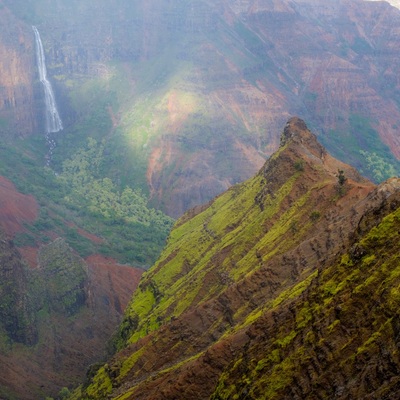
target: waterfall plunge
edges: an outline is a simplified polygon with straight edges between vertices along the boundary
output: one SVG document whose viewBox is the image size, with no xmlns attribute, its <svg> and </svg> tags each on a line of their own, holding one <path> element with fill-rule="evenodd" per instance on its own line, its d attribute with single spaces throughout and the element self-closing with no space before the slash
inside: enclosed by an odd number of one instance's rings
<svg viewBox="0 0 400 400">
<path fill-rule="evenodd" d="M 36 52 L 37 64 L 39 72 L 39 77 L 44 89 L 45 98 L 46 118 L 46 138 L 49 142 L 51 148 L 52 144 L 50 138 L 49 140 L 48 134 L 57 132 L 63 129 L 62 121 L 59 114 L 56 103 L 54 94 L 51 83 L 47 80 L 47 71 L 45 61 L 45 56 L 43 47 L 39 32 L 35 26 L 32 27 L 35 36 Z"/>
</svg>

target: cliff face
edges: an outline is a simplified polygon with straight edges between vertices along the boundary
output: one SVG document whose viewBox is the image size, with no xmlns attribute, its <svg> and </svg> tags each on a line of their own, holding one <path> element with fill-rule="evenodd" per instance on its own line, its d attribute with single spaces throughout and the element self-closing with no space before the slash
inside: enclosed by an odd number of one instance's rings
<svg viewBox="0 0 400 400">
<path fill-rule="evenodd" d="M 128 266 L 120 265 L 113 259 L 94 254 L 84 259 L 78 256 L 63 239 L 48 230 L 48 244 L 23 246 L 17 239 L 27 234 L 26 225 L 38 219 L 38 205 L 34 197 L 20 194 L 9 181 L 1 176 L 0 182 L 0 361 L 2 368 L 0 375 L 0 397 L 6 399 L 37 399 L 56 395 L 62 387 L 73 386 L 84 379 L 86 370 L 90 364 L 103 360 L 107 352 L 107 343 L 122 318 L 123 311 L 138 283 L 142 270 Z M 100 240 L 93 235 L 85 234 L 93 240 Z"/>
<path fill-rule="evenodd" d="M 324 143 L 338 155 L 342 156 L 339 152 L 341 140 L 349 140 L 348 134 L 351 133 L 356 144 L 354 149 L 350 139 L 348 153 L 353 164 L 362 167 L 361 161 L 356 161 L 354 152 L 367 149 L 363 147 L 369 139 L 365 133 L 357 132 L 350 117 L 356 115 L 366 117 L 383 142 L 389 147 L 394 155 L 398 158 L 398 131 L 397 122 L 399 118 L 398 99 L 399 83 L 398 79 L 399 61 L 394 45 L 399 39 L 397 31 L 393 29 L 400 17 L 399 12 L 386 3 L 350 2 L 338 2 L 328 6 L 320 1 L 305 1 L 278 6 L 272 2 L 252 2 L 246 7 L 239 10 L 239 15 L 246 18 L 246 25 L 261 36 L 263 40 L 262 48 L 280 69 L 279 76 L 283 84 L 291 91 L 297 95 L 311 120 L 322 128 Z M 373 148 L 366 151 L 374 152 Z"/>
<path fill-rule="evenodd" d="M 31 345 L 36 343 L 38 334 L 35 323 L 34 306 L 29 295 L 28 280 L 23 266 L 19 259 L 17 249 L 7 239 L 3 232 L 1 232 L 1 248 L 0 252 L 1 258 L 0 262 L 1 268 L 0 272 L 1 290 L 1 328 L 10 339 L 16 342 L 23 343 L 27 345 Z"/>
<path fill-rule="evenodd" d="M 359 176 L 355 170 L 330 156 L 300 119 L 294 117 L 287 124 L 281 137 L 281 146 L 254 178 L 232 188 L 201 209 L 194 210 L 180 219 L 171 233 L 168 245 L 158 261 L 143 277 L 128 308 L 119 333 L 120 351 L 97 371 L 97 375 L 78 390 L 72 398 L 177 399 L 245 399 L 337 398 L 393 398 L 398 390 L 399 362 L 396 349 L 398 340 L 396 320 L 398 275 L 398 218 L 400 202 L 400 181 L 393 179 L 377 187 Z"/>
<path fill-rule="evenodd" d="M 0 119 L 0 129 L 3 134 L 6 132 L 15 136 L 19 136 L 31 134 L 38 128 L 38 119 L 36 114 L 40 109 L 36 102 L 41 100 L 36 96 L 35 85 L 35 70 L 34 45 L 29 27 L 16 17 L 13 14 L 1 1 L 0 3 L 0 22 L 2 27 L 0 31 Z"/>
<path fill-rule="evenodd" d="M 4 368 L 0 375 L 0 392 L 2 398 L 36 399 L 48 396 L 56 396 L 61 388 L 74 386 L 84 379 L 86 371 L 91 364 L 104 360 L 107 353 L 107 343 L 121 319 L 123 310 L 138 281 L 142 272 L 131 267 L 118 265 L 114 262 L 98 256 L 86 262 L 75 255 L 61 238 L 42 250 L 38 260 L 42 263 L 38 269 L 32 270 L 27 267 L 25 262 L 11 241 L 3 239 L 1 251 L 1 319 L 0 330 L 1 342 L 0 361 Z"/>
<path fill-rule="evenodd" d="M 55 88 L 66 130 L 58 140 L 55 157 L 60 162 L 82 144 L 86 135 L 106 139 L 109 149 L 108 174 L 120 182 L 146 186 L 154 204 L 176 217 L 193 205 L 204 203 L 230 186 L 254 174 L 278 146 L 279 138 L 276 133 L 290 114 L 301 114 L 314 125 L 325 145 L 338 157 L 348 160 L 368 176 L 380 181 L 398 170 L 400 113 L 399 108 L 399 75 L 400 61 L 398 56 L 400 11 L 383 2 L 342 1 L 327 5 L 320 1 L 236 1 L 150 2 L 93 1 L 67 2 L 60 0 L 49 3 L 42 0 L 28 6 L 24 2 L 3 0 L 2 18 L 15 18 L 9 9 L 20 19 L 18 23 L 7 25 L 12 29 L 22 26 L 23 35 L 2 34 L 14 38 L 3 58 L 4 69 L 20 68 L 4 75 L 23 80 L 27 94 L 17 105 L 30 110 L 36 109 L 41 92 L 33 98 L 34 60 L 30 24 L 37 25 L 42 35 L 47 59 L 49 76 Z M 19 113 L 18 122 L 24 120 Z"/>
</svg>

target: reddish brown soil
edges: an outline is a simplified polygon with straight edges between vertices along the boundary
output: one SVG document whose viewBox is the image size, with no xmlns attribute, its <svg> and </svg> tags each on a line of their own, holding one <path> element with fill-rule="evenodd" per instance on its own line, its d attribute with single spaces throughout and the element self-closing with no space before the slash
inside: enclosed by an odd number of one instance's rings
<svg viewBox="0 0 400 400">
<path fill-rule="evenodd" d="M 236 365 L 237 360 L 246 359 L 253 369 L 257 364 L 252 361 L 256 352 L 247 358 L 247 344 L 254 342 L 258 352 L 262 352 L 269 340 L 274 343 L 273 329 L 279 330 L 291 318 L 298 322 L 291 307 L 274 312 L 266 311 L 262 324 L 257 322 L 250 328 L 238 329 L 243 320 L 247 326 L 252 318 L 245 319 L 256 309 L 265 306 L 265 310 L 269 310 L 271 300 L 275 299 L 291 285 L 302 281 L 314 271 L 322 271 L 332 265 L 336 265 L 342 254 L 352 248 L 356 234 L 364 229 L 365 215 L 372 215 L 375 223 L 383 216 L 382 209 L 393 210 L 396 203 L 387 202 L 388 198 L 399 190 L 400 182 L 395 179 L 377 187 L 362 177 L 352 168 L 331 157 L 309 132 L 301 120 L 293 117 L 286 126 L 281 140 L 288 144 L 283 150 L 269 160 L 260 172 L 265 180 L 255 198 L 255 206 L 263 212 L 263 204 L 287 182 L 293 174 L 295 162 L 302 159 L 304 168 L 290 192 L 281 203 L 279 211 L 273 216 L 260 214 L 257 219 L 263 226 L 265 232 L 309 190 L 309 195 L 305 211 L 294 215 L 300 227 L 309 224 L 311 210 L 318 210 L 320 217 L 313 223 L 313 227 L 298 235 L 290 230 L 283 233 L 275 243 L 276 248 L 281 249 L 268 259 L 268 247 L 259 249 L 260 266 L 255 260 L 253 271 L 236 282 L 225 282 L 226 288 L 211 294 L 211 289 L 228 257 L 233 264 L 248 254 L 234 251 L 235 241 L 229 246 L 217 248 L 201 278 L 202 286 L 197 292 L 191 306 L 182 314 L 173 318 L 164 317 L 160 327 L 135 343 L 127 346 L 107 364 L 115 387 L 110 398 L 125 394 L 126 398 L 137 400 L 142 399 L 208 399 L 214 391 L 219 379 L 229 364 Z M 118 374 L 124 361 L 140 350 L 139 359 L 122 379 Z M 339 196 L 337 170 L 343 170 L 347 179 L 342 192 Z M 158 271 L 154 269 L 143 281 L 143 287 L 151 286 L 149 276 L 157 276 Z M 314 358 L 318 371 L 322 370 L 327 359 L 319 360 Z M 176 310 L 180 300 L 168 299 L 171 310 Z M 239 367 L 233 381 L 239 382 L 244 373 Z M 167 256 L 165 260 L 179 257 L 179 250 Z M 289 396 L 281 398 L 315 398 L 311 396 Z M 304 372 L 299 380 L 309 379 Z M 179 223 L 184 223 L 189 216 L 184 216 Z M 190 286 L 190 279 L 180 284 Z M 200 212 L 199 208 L 191 214 Z M 355 325 L 362 326 L 358 321 Z M 165 267 L 160 263 L 159 268 Z"/>
<path fill-rule="evenodd" d="M 17 191 L 13 183 L 0 175 L 0 225 L 7 234 L 13 236 L 15 233 L 24 231 L 24 222 L 33 222 L 37 218 L 38 212 L 38 205 L 34 197 L 32 196 L 22 194 Z"/>
<path fill-rule="evenodd" d="M 99 244 L 103 242 L 104 240 L 101 238 L 84 230 L 84 229 L 78 227 L 74 224 L 72 223 L 68 223 L 66 224 L 70 227 L 76 228 L 79 235 L 85 237 L 90 240 L 94 243 Z"/>
<path fill-rule="evenodd" d="M 31 268 L 36 268 L 37 266 L 37 262 L 38 248 L 25 246 L 27 247 L 22 247 L 18 248 L 19 252 L 24 260 L 26 261 Z"/>
<path fill-rule="evenodd" d="M 12 343 L 12 352 L 0 352 L 0 365 L 2 366 L 0 376 L 0 386 L 6 387 L 20 399 L 33 400 L 51 395 L 55 396 L 62 386 L 74 387 L 84 380 L 88 366 L 103 359 L 105 354 L 107 344 L 121 320 L 123 311 L 137 286 L 142 273 L 141 269 L 119 264 L 114 260 L 100 255 L 92 255 L 85 260 L 88 266 L 88 277 L 86 289 L 86 303 L 73 318 L 68 318 L 64 315 L 51 312 L 46 316 L 38 317 L 36 323 L 40 339 L 36 346 L 30 347 L 16 343 Z M 26 259 L 36 265 L 35 254 L 36 250 L 31 248 L 18 249 Z M 16 262 L 20 261 L 15 250 L 10 256 L 16 257 Z"/>
<path fill-rule="evenodd" d="M 93 254 L 86 259 L 88 275 L 86 290 L 86 304 L 73 320 L 52 312 L 44 319 L 36 318 L 35 326 L 38 330 L 40 340 L 35 348 L 13 343 L 13 351 L 8 354 L 0 354 L 0 365 L 7 366 L 0 376 L 0 386 L 6 387 L 18 394 L 18 398 L 29 399 L 43 398 L 47 395 L 57 393 L 62 386 L 72 387 L 84 379 L 86 369 L 91 364 L 103 358 L 107 343 L 120 322 L 125 308 L 139 282 L 143 270 L 125 265 L 119 265 L 115 259 Z M 0 177 L 0 231 L 4 231 L 7 236 L 11 238 L 16 234 L 25 230 L 24 224 L 30 224 L 36 220 L 39 207 L 34 197 L 19 193 L 13 184 L 4 177 Z M 38 264 L 37 259 L 40 243 L 37 247 L 25 246 L 17 249 L 13 247 L 17 261 L 28 265 L 34 270 Z M 71 223 L 65 222 L 68 226 L 76 228 L 79 234 L 95 243 L 101 243 L 103 239 L 84 230 Z M 48 237 L 55 239 L 57 235 L 53 232 L 45 232 Z"/>
<path fill-rule="evenodd" d="M 86 260 L 89 267 L 89 272 L 92 284 L 97 290 L 107 292 L 107 295 L 113 307 L 120 312 L 124 310 L 138 284 L 143 271 L 142 269 L 136 268 L 130 266 L 118 264 L 114 259 L 97 254 L 89 256 Z"/>
</svg>

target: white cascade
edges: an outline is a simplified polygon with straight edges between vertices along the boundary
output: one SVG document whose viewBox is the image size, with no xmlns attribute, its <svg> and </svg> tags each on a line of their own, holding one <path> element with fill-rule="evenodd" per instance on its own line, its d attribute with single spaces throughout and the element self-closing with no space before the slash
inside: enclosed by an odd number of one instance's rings
<svg viewBox="0 0 400 400">
<path fill-rule="evenodd" d="M 63 129 L 63 125 L 58 111 L 54 94 L 53 89 L 51 84 L 47 78 L 47 70 L 45 60 L 45 56 L 43 46 L 40 35 L 36 27 L 32 26 L 34 33 L 35 37 L 36 51 L 37 65 L 39 72 L 39 77 L 44 89 L 45 98 L 46 118 L 46 134 L 58 132 Z"/>
</svg>

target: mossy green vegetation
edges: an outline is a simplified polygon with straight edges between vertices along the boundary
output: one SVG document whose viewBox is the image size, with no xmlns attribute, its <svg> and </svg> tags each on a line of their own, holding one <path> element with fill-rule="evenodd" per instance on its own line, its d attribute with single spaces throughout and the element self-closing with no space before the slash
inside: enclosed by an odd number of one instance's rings
<svg viewBox="0 0 400 400">
<path fill-rule="evenodd" d="M 341 360 L 341 373 L 348 374 L 348 380 L 355 379 L 355 373 L 363 356 L 371 360 L 380 358 L 384 347 L 391 357 L 398 357 L 395 342 L 398 328 L 395 322 L 399 302 L 398 289 L 400 284 L 399 249 L 400 208 L 383 218 L 381 223 L 375 227 L 362 238 L 357 245 L 362 247 L 364 254 L 361 258 L 356 258 L 350 253 L 343 255 L 340 262 L 310 276 L 311 280 L 304 290 L 299 291 L 297 295 L 289 292 L 284 301 L 295 305 L 295 319 L 290 318 L 273 330 L 273 339 L 263 344 L 264 349 L 259 348 L 261 342 L 247 352 L 247 357 L 255 356 L 250 362 L 242 363 L 234 362 L 221 376 L 212 399 L 239 398 L 246 391 L 248 398 L 256 399 L 278 399 L 285 396 L 302 375 L 302 365 L 309 365 L 307 361 L 313 359 L 325 372 L 320 374 L 320 379 L 315 376 L 314 387 L 318 387 L 319 383 L 326 379 L 324 374 L 336 373 L 337 360 Z M 333 388 L 325 387 L 324 396 L 330 397 L 334 395 Z M 324 363 L 318 360 L 317 351 L 321 352 L 324 347 Z M 276 302 L 276 313 L 282 312 L 282 302 Z M 237 375 L 238 368 L 243 379 L 237 380 Z"/>
<path fill-rule="evenodd" d="M 156 285 L 159 290 L 159 302 L 152 307 L 150 314 L 144 313 L 139 322 L 139 326 L 135 331 L 129 341 L 134 342 L 140 337 L 149 332 L 150 325 L 158 328 L 149 321 L 165 318 L 172 309 L 175 318 L 190 307 L 194 299 L 204 283 L 206 273 L 216 267 L 212 259 L 217 248 L 229 246 L 231 235 L 225 233 L 229 224 L 237 224 L 254 204 L 253 196 L 237 195 L 234 190 L 230 190 L 225 194 L 221 196 L 205 211 L 184 224 L 178 226 L 172 231 L 166 248 L 150 272 L 146 273 L 128 309 L 128 313 L 141 313 L 142 309 L 148 309 L 148 300 L 143 301 L 145 293 L 149 293 L 149 283 Z M 225 212 L 229 214 L 229 206 L 233 204 L 241 204 L 241 213 L 235 212 L 236 221 L 231 218 L 224 218 Z M 212 286 L 222 287 L 221 282 L 215 281 L 209 283 L 207 291 L 213 293 Z M 257 181 L 244 183 L 253 188 L 255 194 L 258 186 Z M 248 246 L 248 238 L 236 252 L 243 252 Z M 232 196 L 235 197 L 235 202 L 231 201 Z M 190 246 L 189 243 L 195 243 L 195 246 Z M 241 201 L 241 197 L 248 205 Z"/>
<path fill-rule="evenodd" d="M 171 218 L 149 206 L 147 195 L 139 188 L 126 186 L 122 189 L 110 178 L 103 173 L 108 168 L 104 156 L 105 144 L 94 139 L 88 139 L 86 145 L 76 151 L 72 158 L 65 160 L 62 170 L 57 174 L 51 169 L 42 165 L 45 155 L 45 142 L 37 137 L 21 139 L 18 149 L 12 141 L 5 140 L 0 149 L 0 173 L 10 179 L 21 192 L 34 195 L 39 203 L 39 217 L 34 223 L 26 225 L 26 231 L 16 236 L 15 241 L 17 245 L 34 247 L 50 241 L 49 233 L 53 232 L 67 240 L 68 244 L 84 257 L 94 253 L 101 253 L 115 258 L 122 263 L 129 263 L 145 267 L 153 263 L 161 251 L 173 222 Z M 88 237 L 83 235 L 79 228 L 98 236 L 95 242 Z"/>
<path fill-rule="evenodd" d="M 281 238 L 305 234 L 312 226 L 309 216 L 314 206 L 309 200 L 313 186 L 287 209 L 282 209 L 282 204 L 292 193 L 304 170 L 300 171 L 293 166 L 293 170 L 289 179 L 285 180 L 273 195 L 266 196 L 263 200 L 262 211 L 256 200 L 266 184 L 262 173 L 242 184 L 236 185 L 215 199 L 207 209 L 189 219 L 177 222 L 169 237 L 167 245 L 156 264 L 145 274 L 133 298 L 126 311 L 126 315 L 116 342 L 119 349 L 127 343 L 136 343 L 139 339 L 156 330 L 164 323 L 178 317 L 189 310 L 200 301 L 204 302 L 227 289 L 232 284 L 254 273 L 275 254 L 285 251 L 297 241 L 288 242 Z M 308 278 L 310 270 L 302 283 L 292 288 L 269 307 L 277 307 L 280 302 L 300 295 L 312 281 L 313 275 Z M 253 311 L 241 326 L 245 326 L 255 321 L 263 312 L 264 307 Z M 233 316 L 239 321 L 250 311 L 245 307 Z M 293 220 L 302 221 L 295 233 L 290 227 Z M 129 336 L 129 320 L 132 322 Z M 268 222 L 269 228 L 264 228 Z"/>
<path fill-rule="evenodd" d="M 137 251 L 136 261 L 143 262 L 149 262 L 156 255 L 153 249 L 162 244 L 169 231 L 172 224 L 172 219 L 166 216 L 161 212 L 148 207 L 148 200 L 140 189 L 133 189 L 127 186 L 121 192 L 110 178 L 103 178 L 101 173 L 104 150 L 104 143 L 99 144 L 93 139 L 89 139 L 87 149 L 80 149 L 73 158 L 64 162 L 63 171 L 58 177 L 61 183 L 72 189 L 63 199 L 68 208 L 79 209 L 80 215 L 88 214 L 92 220 L 103 221 L 108 227 L 112 227 L 115 237 L 119 232 L 120 242 L 117 248 L 131 247 L 130 256 L 135 257 L 135 251 Z M 103 235 L 112 229 L 96 230 L 91 227 L 91 231 Z M 148 246 L 142 246 L 144 241 Z M 140 246 L 144 248 L 140 253 Z M 147 250 L 149 254 L 142 254 Z M 146 233 L 152 236 L 147 237 Z"/>
<path fill-rule="evenodd" d="M 112 389 L 112 382 L 108 372 L 108 366 L 106 365 L 101 367 L 94 378 L 93 383 L 86 388 L 86 391 L 88 398 L 106 398 L 111 393 Z"/>
<path fill-rule="evenodd" d="M 305 379 L 316 379 L 316 386 L 324 388 L 321 396 L 327 398 L 334 396 L 331 386 L 323 381 L 338 364 L 352 376 L 351 368 L 357 368 L 359 358 L 368 356 L 379 349 L 384 336 L 395 330 L 392 316 L 381 313 L 386 301 L 393 307 L 399 302 L 398 234 L 400 221 L 399 212 L 392 207 L 378 218 L 372 211 L 364 215 L 366 227 L 370 217 L 377 227 L 348 235 L 353 242 L 345 252 L 330 240 L 332 234 L 343 234 L 337 225 L 344 218 L 343 203 L 351 201 L 355 187 L 352 182 L 346 182 L 349 190 L 339 198 L 336 194 L 338 177 L 323 168 L 315 155 L 308 155 L 316 149 L 315 143 L 307 149 L 301 169 L 297 168 L 300 153 L 297 147 L 306 141 L 294 139 L 288 140 L 255 177 L 226 191 L 198 213 L 189 218 L 190 213 L 178 220 L 158 261 L 145 274 L 126 311 L 125 317 L 114 343 L 121 352 L 114 366 L 115 384 L 120 386 L 143 373 L 147 356 L 152 367 L 143 374 L 147 386 L 152 379 L 160 379 L 171 370 L 178 373 L 179 365 L 200 354 L 195 363 L 197 367 L 214 369 L 216 364 L 224 365 L 215 377 L 216 383 L 211 399 L 240 399 L 246 395 L 249 399 L 278 399 L 286 396 Z M 311 378 L 303 376 L 304 368 L 315 363 L 317 369 L 332 368 L 324 375 L 310 373 Z M 166 362 L 155 360 L 153 347 L 163 352 Z M 131 387 L 128 398 L 135 396 L 135 387 Z M 214 364 L 213 355 L 223 357 Z M 325 258 L 318 252 L 329 249 Z M 293 134 L 290 127 L 286 133 L 288 138 Z M 355 320 L 362 321 L 359 329 L 355 324 Z"/>
<path fill-rule="evenodd" d="M 377 131 L 373 127 L 374 121 L 364 116 L 357 114 L 351 114 L 345 127 L 329 132 L 327 136 L 320 138 L 332 152 L 332 154 L 345 161 L 357 167 L 360 172 L 375 182 L 381 182 L 391 177 L 400 175 L 400 163 L 394 156 L 387 145 L 382 142 Z M 341 145 L 346 142 L 346 149 Z"/>
<path fill-rule="evenodd" d="M 384 156 L 380 156 L 375 152 L 371 152 L 360 150 L 360 154 L 365 158 L 366 165 L 364 169 L 367 173 L 373 177 L 376 182 L 381 182 L 387 179 L 395 176 L 399 174 L 400 169 L 396 162 L 394 164 L 392 160 L 388 162 Z"/>
<path fill-rule="evenodd" d="M 50 308 L 60 315 L 70 316 L 76 314 L 84 304 L 86 299 L 84 287 L 88 277 L 85 264 L 82 259 L 76 256 L 63 239 L 59 238 L 57 240 L 41 248 L 38 257 L 39 264 L 41 269 L 39 272 L 33 271 L 32 273 L 39 276 L 42 281 L 40 286 L 45 286 L 46 289 L 45 294 L 51 301 Z M 41 290 L 38 288 L 36 296 L 40 296 Z M 42 284 L 44 279 L 47 285 Z"/>
</svg>

